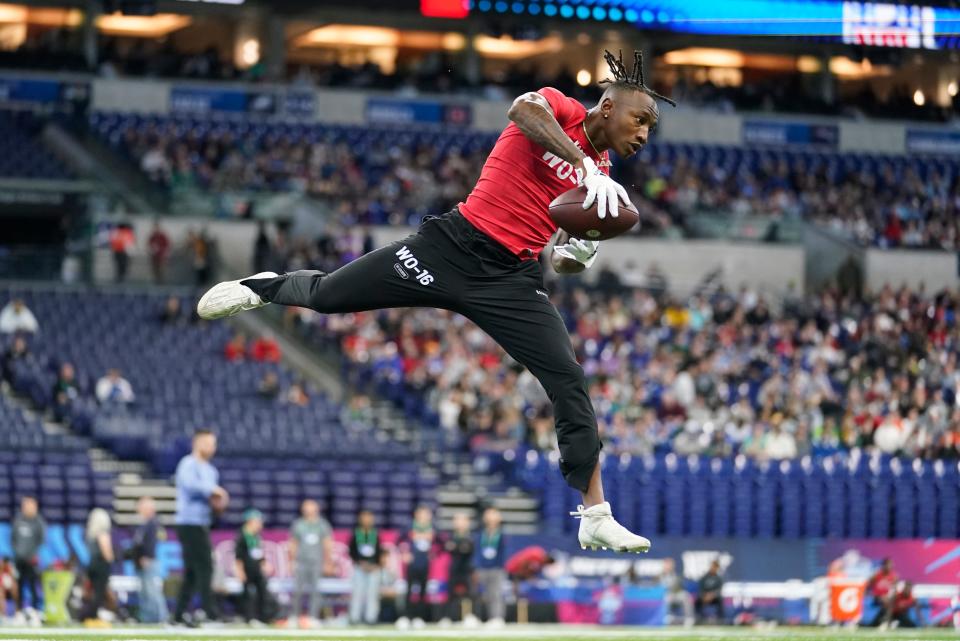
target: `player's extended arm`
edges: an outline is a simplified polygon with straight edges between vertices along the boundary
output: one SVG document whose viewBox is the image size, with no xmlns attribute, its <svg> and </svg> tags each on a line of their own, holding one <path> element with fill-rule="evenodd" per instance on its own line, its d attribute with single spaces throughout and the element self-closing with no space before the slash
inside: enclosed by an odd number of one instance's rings
<svg viewBox="0 0 960 641">
<path fill-rule="evenodd" d="M 582 161 L 587 155 L 578 148 L 564 131 L 556 119 L 555 115 L 546 98 L 537 92 L 528 92 L 516 98 L 508 111 L 508 116 L 517 126 L 525 136 L 560 158 L 569 162 L 583 172 Z"/>
</svg>

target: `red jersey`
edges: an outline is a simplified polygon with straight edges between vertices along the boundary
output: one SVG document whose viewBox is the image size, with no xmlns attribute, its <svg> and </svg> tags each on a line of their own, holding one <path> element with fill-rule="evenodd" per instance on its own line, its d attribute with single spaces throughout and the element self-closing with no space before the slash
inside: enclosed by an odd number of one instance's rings
<svg viewBox="0 0 960 641">
<path fill-rule="evenodd" d="M 868 585 L 873 596 L 880 597 L 886 597 L 893 589 L 897 581 L 897 575 L 893 571 L 885 572 L 881 568 L 871 578 Z"/>
<path fill-rule="evenodd" d="M 900 591 L 895 595 L 893 605 L 893 612 L 895 616 L 908 612 L 910 609 L 914 608 L 917 602 L 916 599 L 911 592 Z"/>
<path fill-rule="evenodd" d="M 548 212 L 549 204 L 559 195 L 579 185 L 578 175 L 573 166 L 526 137 L 512 122 L 502 133 L 486 161 L 476 186 L 459 208 L 464 217 L 480 230 L 522 258 L 535 258 L 549 241 L 557 229 Z M 602 171 L 609 174 L 609 157 L 607 151 L 599 155 L 587 138 L 584 125 L 587 110 L 580 102 L 551 87 L 544 87 L 537 92 L 548 101 L 560 126 L 573 142 L 593 160 Z"/>
<path fill-rule="evenodd" d="M 540 572 L 546 564 L 549 557 L 548 553 L 542 547 L 536 546 L 530 546 L 515 553 L 505 564 L 505 569 L 509 575 L 516 575 L 522 578 L 528 578 L 534 576 Z"/>
</svg>

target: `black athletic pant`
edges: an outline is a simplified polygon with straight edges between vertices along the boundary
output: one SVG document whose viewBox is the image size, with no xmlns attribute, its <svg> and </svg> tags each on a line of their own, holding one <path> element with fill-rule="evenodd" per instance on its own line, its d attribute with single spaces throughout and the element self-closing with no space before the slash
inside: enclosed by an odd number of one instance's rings
<svg viewBox="0 0 960 641">
<path fill-rule="evenodd" d="M 244 590 L 244 614 L 245 618 L 248 622 L 255 619 L 267 623 L 266 607 L 268 591 L 267 581 L 262 572 L 255 572 L 247 575 L 243 588 Z"/>
<path fill-rule="evenodd" d="M 178 525 L 177 534 L 181 545 L 184 568 L 183 580 L 178 597 L 174 617 L 175 621 L 182 621 L 185 612 L 195 592 L 200 591 L 202 607 L 209 620 L 216 620 L 218 616 L 212 592 L 213 559 L 209 531 L 207 527 L 195 525 Z"/>
<path fill-rule="evenodd" d="M 410 618 L 419 618 L 429 621 L 429 605 L 427 601 L 428 568 L 414 568 L 408 565 L 407 570 L 407 589 L 405 601 L 405 608 L 404 615 Z M 417 586 L 417 600 L 415 608 L 412 598 L 414 590 L 414 586 Z"/>
<path fill-rule="evenodd" d="M 561 458 L 560 467 L 566 481 L 573 488 L 586 492 L 601 449 L 594 411 L 589 398 L 582 368 L 577 362 L 565 325 L 545 292 L 541 268 L 537 260 L 521 260 L 473 226 L 456 209 L 444 215 L 427 217 L 416 234 L 370 253 L 329 274 L 317 271 L 304 270 L 269 279 L 249 279 L 242 282 L 265 300 L 280 304 L 311 308 L 322 313 L 342 313 L 401 307 L 433 307 L 456 311 L 477 324 L 541 382 L 553 404 Z"/>
<path fill-rule="evenodd" d="M 110 564 L 105 561 L 102 556 L 92 561 L 87 571 L 87 574 L 91 584 L 91 600 L 87 605 L 86 614 L 82 617 L 85 619 L 94 619 L 98 618 L 99 610 L 105 606 L 110 574 Z"/>
<path fill-rule="evenodd" d="M 452 569 L 448 578 L 448 598 L 446 607 L 447 617 L 454 621 L 460 621 L 462 618 L 462 604 L 464 600 L 472 597 L 471 592 L 471 577 L 470 573 L 455 572 Z"/>
<path fill-rule="evenodd" d="M 29 586 L 31 597 L 31 606 L 35 609 L 40 609 L 40 596 L 38 588 L 38 574 L 35 566 L 31 560 L 21 560 L 19 559 L 15 561 L 15 565 L 18 575 L 18 590 L 16 602 L 17 610 L 22 610 L 25 598 L 26 588 Z"/>
</svg>

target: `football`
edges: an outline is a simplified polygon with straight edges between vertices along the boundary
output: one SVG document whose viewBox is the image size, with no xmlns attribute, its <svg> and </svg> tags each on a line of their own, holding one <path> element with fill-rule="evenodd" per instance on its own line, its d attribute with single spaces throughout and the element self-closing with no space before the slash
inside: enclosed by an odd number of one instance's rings
<svg viewBox="0 0 960 641">
<path fill-rule="evenodd" d="M 639 222 L 639 213 L 633 205 L 626 205 L 618 199 L 619 209 L 619 216 L 615 218 L 608 216 L 603 219 L 598 218 L 598 210 L 596 202 L 588 209 L 582 209 L 587 193 L 586 187 L 580 186 L 563 193 L 550 203 L 549 212 L 552 219 L 560 228 L 577 238 L 597 241 L 606 240 L 620 235 L 633 228 Z"/>
</svg>

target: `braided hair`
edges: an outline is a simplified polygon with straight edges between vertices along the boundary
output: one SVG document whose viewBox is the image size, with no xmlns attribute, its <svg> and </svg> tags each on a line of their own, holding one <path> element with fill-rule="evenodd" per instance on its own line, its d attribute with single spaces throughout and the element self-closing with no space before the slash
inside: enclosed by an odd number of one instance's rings
<svg viewBox="0 0 960 641">
<path fill-rule="evenodd" d="M 613 80 L 605 79 L 598 83 L 602 85 L 607 84 L 611 87 L 618 88 L 626 88 L 643 92 L 657 100 L 661 100 L 675 107 L 678 105 L 675 101 L 660 94 L 647 87 L 644 82 L 643 65 L 643 56 L 642 51 L 634 50 L 634 66 L 632 71 L 628 72 L 623 62 L 622 51 L 619 52 L 619 56 L 615 57 L 609 50 L 605 50 L 604 57 L 614 76 Z"/>
</svg>

